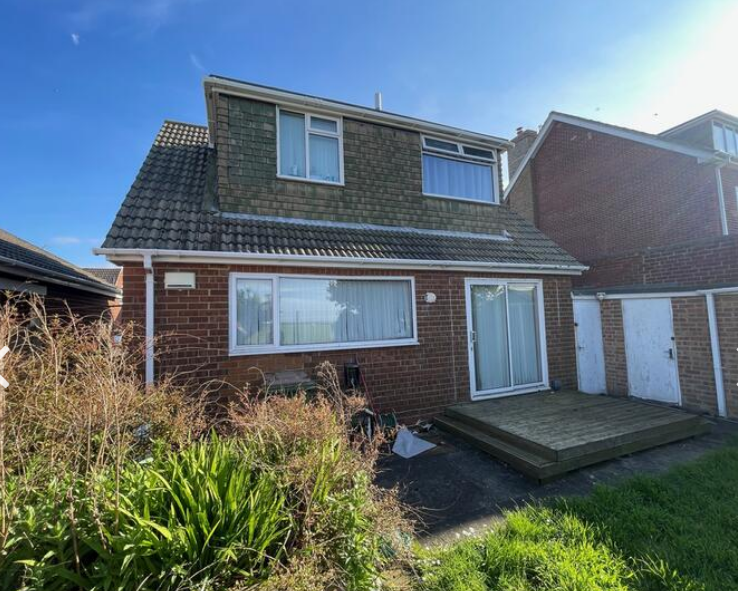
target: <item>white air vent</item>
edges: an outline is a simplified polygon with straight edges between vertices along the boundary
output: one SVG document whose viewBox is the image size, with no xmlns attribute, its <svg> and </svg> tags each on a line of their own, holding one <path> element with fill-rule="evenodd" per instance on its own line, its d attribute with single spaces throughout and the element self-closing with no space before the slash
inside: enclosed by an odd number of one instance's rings
<svg viewBox="0 0 738 591">
<path fill-rule="evenodd" d="M 195 289 L 195 272 L 165 272 L 165 289 Z"/>
</svg>

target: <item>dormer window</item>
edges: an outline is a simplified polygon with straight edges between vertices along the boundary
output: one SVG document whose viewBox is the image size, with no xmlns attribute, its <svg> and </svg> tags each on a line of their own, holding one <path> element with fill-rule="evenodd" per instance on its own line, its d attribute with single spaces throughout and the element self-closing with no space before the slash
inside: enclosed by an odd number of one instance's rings
<svg viewBox="0 0 738 591">
<path fill-rule="evenodd" d="M 422 149 L 423 193 L 428 196 L 452 198 L 493 204 L 498 203 L 497 194 L 497 181 L 496 154 L 494 150 L 468 145 L 447 140 L 423 136 L 422 141 Z"/>
<path fill-rule="evenodd" d="M 714 147 L 715 149 L 735 155 L 738 155 L 738 129 L 721 123 L 713 122 L 713 133 Z"/>
<path fill-rule="evenodd" d="M 278 109 L 278 176 L 291 179 L 311 181 L 330 184 L 343 184 L 342 139 L 342 123 L 340 119 L 307 113 L 300 113 Z"/>
</svg>

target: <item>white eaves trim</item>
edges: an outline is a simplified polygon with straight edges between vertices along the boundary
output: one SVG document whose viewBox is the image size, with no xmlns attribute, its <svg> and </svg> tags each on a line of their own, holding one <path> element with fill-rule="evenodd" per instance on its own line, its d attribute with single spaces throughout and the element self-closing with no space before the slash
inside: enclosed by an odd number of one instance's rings
<svg viewBox="0 0 738 591">
<path fill-rule="evenodd" d="M 716 158 L 716 154 L 710 151 L 694 148 L 663 139 L 653 135 L 608 124 L 561 113 L 551 112 L 539 132 L 536 138 L 512 177 L 504 193 L 503 200 L 506 200 L 529 161 L 536 155 L 554 123 L 558 122 L 568 124 L 592 131 L 602 133 L 648 145 L 653 147 L 678 153 L 695 158 L 701 161 L 709 161 Z"/>
<path fill-rule="evenodd" d="M 433 269 L 455 271 L 488 271 L 529 274 L 579 275 L 590 267 L 582 265 L 531 264 L 519 263 L 502 263 L 471 261 L 418 260 L 404 259 L 386 259 L 308 255 L 272 254 L 210 251 L 98 248 L 93 250 L 94 254 L 106 256 L 108 260 L 117 262 L 138 261 L 147 256 L 155 258 L 156 262 L 184 262 L 206 264 L 245 264 L 284 265 L 307 267 L 325 267 L 391 269 Z"/>
<path fill-rule="evenodd" d="M 310 109 L 320 113 L 330 114 L 336 116 L 346 116 L 357 119 L 422 132 L 440 135 L 444 137 L 455 138 L 480 145 L 497 149 L 506 149 L 512 147 L 512 143 L 507 139 L 422 120 L 375 109 L 260 85 L 213 76 L 206 76 L 203 81 L 206 91 L 206 99 L 209 123 L 212 129 L 215 119 L 209 91 L 273 103 L 285 108 L 302 109 Z"/>
</svg>

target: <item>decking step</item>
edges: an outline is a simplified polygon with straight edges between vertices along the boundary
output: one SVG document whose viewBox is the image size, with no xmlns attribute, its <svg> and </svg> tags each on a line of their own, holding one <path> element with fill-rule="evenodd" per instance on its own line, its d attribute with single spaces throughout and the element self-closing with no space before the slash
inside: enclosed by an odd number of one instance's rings
<svg viewBox="0 0 738 591">
<path fill-rule="evenodd" d="M 626 440 L 613 439 L 607 447 L 598 447 L 586 452 L 584 445 L 580 454 L 560 461 L 552 461 L 549 457 L 538 454 L 504 439 L 497 437 L 470 424 L 450 416 L 442 416 L 435 419 L 435 424 L 440 428 L 458 436 L 514 468 L 528 477 L 539 482 L 546 482 L 561 476 L 570 471 L 618 457 L 706 433 L 710 427 L 709 423 L 700 417 L 671 425 L 669 429 L 640 432 L 639 437 Z"/>
<path fill-rule="evenodd" d="M 542 476 L 555 463 L 545 458 L 514 445 L 475 428 L 469 424 L 448 416 L 442 416 L 435 419 L 434 424 L 444 430 L 458 436 L 498 459 L 508 464 L 530 478 L 540 480 Z"/>
</svg>

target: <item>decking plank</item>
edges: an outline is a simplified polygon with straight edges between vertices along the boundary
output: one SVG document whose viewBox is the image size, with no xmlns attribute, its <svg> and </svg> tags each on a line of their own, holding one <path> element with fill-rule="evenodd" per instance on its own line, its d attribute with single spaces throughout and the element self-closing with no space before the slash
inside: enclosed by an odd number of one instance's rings
<svg viewBox="0 0 738 591">
<path fill-rule="evenodd" d="M 578 392 L 547 392 L 500 398 L 456 405 L 447 409 L 447 416 L 453 421 L 467 425 L 476 433 L 480 433 L 549 462 L 576 466 L 591 457 L 608 459 L 620 454 L 617 450 L 642 449 L 643 442 L 672 440 L 690 436 L 703 423 L 699 417 L 681 410 L 630 399 L 586 394 Z"/>
</svg>

